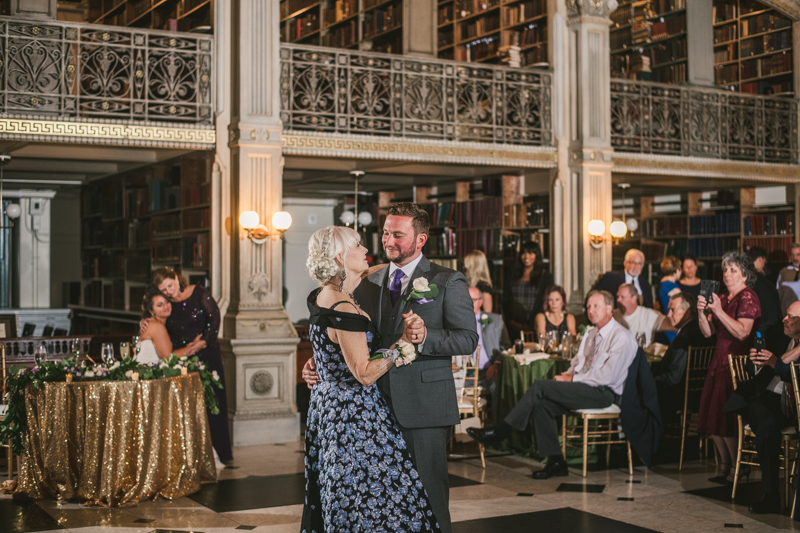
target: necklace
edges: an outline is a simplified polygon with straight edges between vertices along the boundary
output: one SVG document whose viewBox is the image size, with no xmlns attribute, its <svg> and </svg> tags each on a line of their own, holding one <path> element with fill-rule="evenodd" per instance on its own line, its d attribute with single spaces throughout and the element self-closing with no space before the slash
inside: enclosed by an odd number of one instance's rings
<svg viewBox="0 0 800 533">
<path fill-rule="evenodd" d="M 359 315 L 362 310 L 353 293 L 343 288 L 338 288 L 340 287 L 329 283 L 328 285 L 338 292 L 344 292 L 352 301 L 355 306 L 359 311 Z"/>
</svg>

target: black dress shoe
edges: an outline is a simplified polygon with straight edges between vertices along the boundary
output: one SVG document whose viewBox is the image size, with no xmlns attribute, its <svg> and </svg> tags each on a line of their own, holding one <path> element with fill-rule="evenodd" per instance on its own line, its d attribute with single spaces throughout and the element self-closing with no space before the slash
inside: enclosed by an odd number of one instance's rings
<svg viewBox="0 0 800 533">
<path fill-rule="evenodd" d="M 553 477 L 563 477 L 568 476 L 568 467 L 566 462 L 562 459 L 553 459 L 555 460 L 550 460 L 543 470 L 537 471 L 532 474 L 533 479 L 543 480 Z"/>
<path fill-rule="evenodd" d="M 782 511 L 782 506 L 779 497 L 774 497 L 765 495 L 756 503 L 749 507 L 749 512 L 756 514 L 780 514 Z"/>
<path fill-rule="evenodd" d="M 499 433 L 494 427 L 484 428 L 467 428 L 467 433 L 474 439 L 483 444 L 492 444 L 501 441 L 504 436 Z"/>
</svg>

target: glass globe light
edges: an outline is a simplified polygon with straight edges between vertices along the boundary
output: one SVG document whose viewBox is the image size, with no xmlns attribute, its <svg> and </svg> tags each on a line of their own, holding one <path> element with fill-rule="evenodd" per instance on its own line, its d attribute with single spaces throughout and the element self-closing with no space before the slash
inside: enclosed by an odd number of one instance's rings
<svg viewBox="0 0 800 533">
<path fill-rule="evenodd" d="M 14 219 L 18 218 L 21 214 L 21 209 L 20 204 L 12 203 L 6 206 L 6 214 L 10 219 Z"/>
<path fill-rule="evenodd" d="M 272 219 L 272 224 L 275 229 L 279 231 L 284 231 L 288 230 L 292 223 L 292 219 L 291 215 L 287 212 L 283 211 L 278 211 L 273 214 Z"/>
<path fill-rule="evenodd" d="M 250 230 L 258 226 L 260 219 L 258 214 L 254 211 L 245 211 L 240 214 L 239 223 L 242 228 L 246 230 Z"/>
<path fill-rule="evenodd" d="M 591 220 L 588 225 L 588 231 L 590 235 L 594 237 L 598 237 L 602 236 L 605 231 L 605 224 L 600 220 Z"/>
<path fill-rule="evenodd" d="M 362 211 L 358 216 L 358 221 L 360 225 L 364 226 L 368 225 L 372 222 L 373 218 L 370 212 L 366 211 Z"/>
<path fill-rule="evenodd" d="M 627 227 L 625 223 L 621 221 L 615 221 L 610 224 L 609 231 L 613 238 L 619 239 L 623 237 L 627 234 Z"/>
<path fill-rule="evenodd" d="M 340 221 L 344 224 L 348 225 L 352 224 L 355 220 L 355 216 L 353 212 L 348 210 L 342 213 L 340 217 Z"/>
</svg>

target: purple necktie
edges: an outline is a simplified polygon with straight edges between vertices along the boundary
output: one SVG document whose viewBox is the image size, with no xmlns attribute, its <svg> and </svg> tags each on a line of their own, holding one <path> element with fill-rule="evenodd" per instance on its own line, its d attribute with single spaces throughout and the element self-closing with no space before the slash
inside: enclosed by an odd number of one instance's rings
<svg viewBox="0 0 800 533">
<path fill-rule="evenodd" d="M 390 286 L 390 295 L 392 306 L 395 306 L 401 295 L 402 289 L 402 279 L 404 276 L 404 272 L 399 268 L 395 270 L 393 280 Z"/>
</svg>

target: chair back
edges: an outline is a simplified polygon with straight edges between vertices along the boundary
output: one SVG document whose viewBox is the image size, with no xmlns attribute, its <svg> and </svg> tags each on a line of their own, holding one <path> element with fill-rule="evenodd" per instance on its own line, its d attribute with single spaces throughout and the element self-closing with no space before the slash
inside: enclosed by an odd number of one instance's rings
<svg viewBox="0 0 800 533">
<path fill-rule="evenodd" d="M 736 389 L 741 384 L 753 378 L 749 375 L 747 371 L 746 366 L 749 356 L 747 355 L 737 355 L 729 354 L 728 356 L 734 389 Z"/>
<path fill-rule="evenodd" d="M 538 342 L 538 334 L 534 331 L 521 331 L 520 336 L 523 343 Z"/>
<path fill-rule="evenodd" d="M 800 389 L 798 386 L 798 377 L 797 372 L 800 366 L 797 362 L 792 362 L 790 366 L 791 376 L 791 381 L 793 389 L 793 398 L 795 409 L 795 413 L 797 425 L 798 429 L 800 429 Z"/>
<path fill-rule="evenodd" d="M 699 404 L 699 399 L 703 389 L 704 385 L 715 349 L 715 346 L 705 347 L 699 347 L 689 346 L 686 364 L 684 408 L 688 408 L 690 401 L 692 405 Z"/>
<path fill-rule="evenodd" d="M 480 346 L 478 346 L 474 355 L 474 361 L 472 354 L 464 356 L 466 362 L 462 368 L 464 371 L 463 386 L 456 386 L 456 393 L 460 404 L 467 402 L 471 403 L 474 416 L 478 416 L 479 412 L 478 409 L 480 397 L 479 382 L 479 374 Z M 464 413 L 468 411 L 460 407 L 460 413 Z"/>
</svg>

